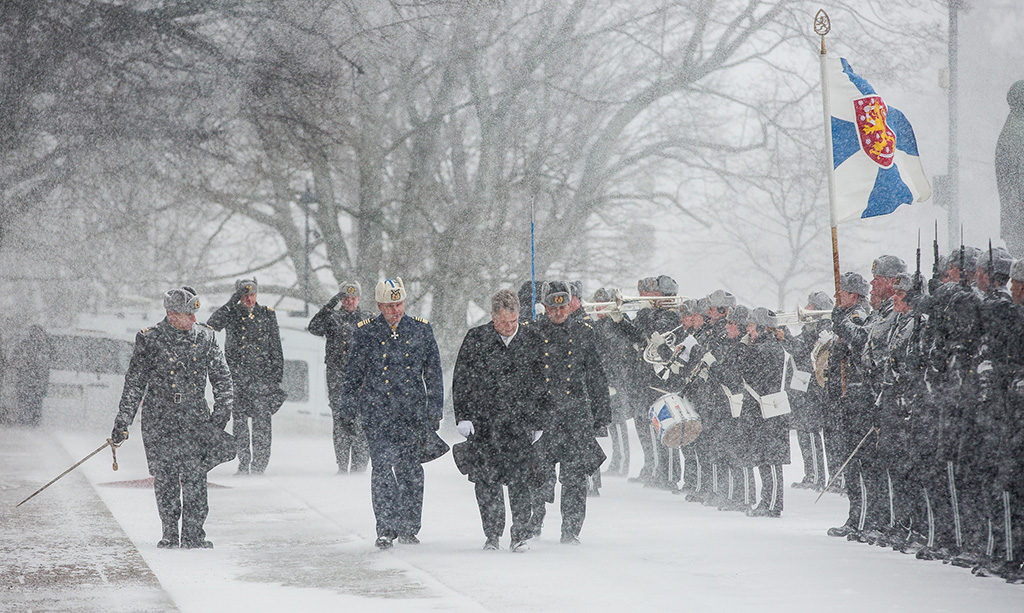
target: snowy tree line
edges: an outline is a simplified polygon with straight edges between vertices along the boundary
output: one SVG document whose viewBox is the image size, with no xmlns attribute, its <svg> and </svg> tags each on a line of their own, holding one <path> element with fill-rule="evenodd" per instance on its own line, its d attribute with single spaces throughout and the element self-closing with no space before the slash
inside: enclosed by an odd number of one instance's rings
<svg viewBox="0 0 1024 613">
<path fill-rule="evenodd" d="M 825 241 L 824 178 L 807 170 L 820 167 L 816 48 L 809 21 L 817 5 L 799 0 L 524 1 L 194 0 L 190 2 L 15 0 L 0 8 L 0 123 L 0 246 L 5 283 L 14 288 L 5 310 L 58 313 L 152 298 L 171 285 L 187 281 L 208 292 L 222 290 L 236 275 L 256 273 L 266 292 L 304 299 L 309 214 L 310 300 L 323 301 L 340 281 L 354 277 L 369 287 L 382 273 L 405 278 L 416 310 L 434 322 L 444 351 L 451 352 L 464 331 L 468 303 L 528 278 L 530 211 L 536 220 L 538 278 L 629 278 L 642 270 L 652 253 L 651 235 L 660 215 L 686 216 L 693 231 L 679 237 L 679 254 L 728 253 L 730 270 L 753 272 L 774 288 L 780 302 L 828 279 L 827 260 L 807 256 L 814 241 Z M 845 45 L 878 58 L 875 70 L 899 75 L 940 44 L 944 1 L 842 2 L 831 8 L 833 21 L 846 23 Z M 897 40 L 901 52 L 874 53 Z"/>
</svg>

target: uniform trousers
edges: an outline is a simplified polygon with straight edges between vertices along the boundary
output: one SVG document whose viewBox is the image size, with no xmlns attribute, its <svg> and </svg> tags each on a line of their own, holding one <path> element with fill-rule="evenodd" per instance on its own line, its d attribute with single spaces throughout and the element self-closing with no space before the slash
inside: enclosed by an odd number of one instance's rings
<svg viewBox="0 0 1024 613">
<path fill-rule="evenodd" d="M 232 433 L 235 439 L 240 471 L 250 470 L 257 473 L 264 472 L 269 462 L 272 442 L 271 422 L 272 416 L 270 412 L 261 410 L 249 411 L 232 411 Z M 250 419 L 252 424 L 250 441 Z"/>
<path fill-rule="evenodd" d="M 341 418 L 338 405 L 340 401 L 341 385 L 343 370 L 329 370 L 327 379 L 333 419 L 333 441 L 337 464 L 341 472 L 359 472 L 364 471 L 369 460 L 369 453 L 365 434 L 358 420 L 353 420 L 350 428 Z"/>
<path fill-rule="evenodd" d="M 477 481 L 475 485 L 475 493 L 481 517 L 484 533 L 487 538 L 498 538 L 503 534 L 506 521 L 503 483 Z M 511 536 L 513 541 L 525 540 L 531 536 L 531 527 L 532 505 L 530 488 L 525 481 L 517 480 L 508 483 L 508 496 L 512 519 Z"/>
<path fill-rule="evenodd" d="M 417 534 L 421 527 L 421 522 L 424 486 L 424 472 L 416 453 L 411 450 L 402 451 L 386 445 L 378 445 L 370 444 L 371 464 L 371 498 L 376 521 L 377 535 L 394 537 L 402 535 L 409 536 Z"/>
<path fill-rule="evenodd" d="M 781 512 L 783 510 L 784 494 L 784 490 L 782 464 L 763 464 L 756 467 L 762 483 L 761 490 L 760 500 L 757 506 L 765 510 Z"/>
<path fill-rule="evenodd" d="M 803 481 L 808 482 L 814 485 L 823 487 L 826 483 L 825 456 L 821 433 L 817 430 L 801 430 L 796 430 L 798 445 L 803 459 L 804 475 Z"/>
<path fill-rule="evenodd" d="M 174 543 L 179 543 L 179 519 L 181 522 L 181 542 L 202 542 L 206 538 L 203 526 L 208 514 L 208 497 L 206 473 L 198 459 L 188 459 L 159 465 L 153 473 L 155 495 L 164 538 Z"/>
<path fill-rule="evenodd" d="M 609 427 L 609 432 L 612 444 L 612 454 L 609 466 L 607 472 L 614 474 L 620 474 L 627 477 L 629 473 L 630 447 L 629 449 L 628 429 L 625 421 L 622 422 L 613 422 Z"/>
</svg>

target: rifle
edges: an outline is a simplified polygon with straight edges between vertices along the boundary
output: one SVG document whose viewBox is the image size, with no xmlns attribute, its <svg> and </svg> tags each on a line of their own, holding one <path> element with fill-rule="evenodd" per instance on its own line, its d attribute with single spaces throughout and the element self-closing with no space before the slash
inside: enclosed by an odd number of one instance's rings
<svg viewBox="0 0 1024 613">
<path fill-rule="evenodd" d="M 916 254 L 916 270 L 914 275 L 913 286 L 915 293 L 920 293 L 923 287 L 923 280 L 921 272 L 921 232 L 919 227 Z"/>
<path fill-rule="evenodd" d="M 961 224 L 961 235 L 959 259 L 960 259 L 959 267 L 960 275 L 960 285 L 964 288 L 969 288 L 969 283 L 965 267 L 965 247 L 963 237 L 963 227 Z"/>
<path fill-rule="evenodd" d="M 937 219 L 935 222 L 933 244 L 933 268 L 932 270 L 933 278 L 939 278 L 941 272 L 938 270 L 939 262 L 939 247 L 937 237 Z"/>
</svg>

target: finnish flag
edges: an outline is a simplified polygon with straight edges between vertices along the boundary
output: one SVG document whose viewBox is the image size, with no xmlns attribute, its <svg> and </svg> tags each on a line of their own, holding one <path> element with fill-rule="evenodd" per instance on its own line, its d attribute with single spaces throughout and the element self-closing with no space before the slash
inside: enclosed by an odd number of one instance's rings
<svg viewBox="0 0 1024 613">
<path fill-rule="evenodd" d="M 856 73 L 845 58 L 833 59 L 828 60 L 828 89 L 831 118 L 834 181 L 836 193 L 836 223 L 892 213 L 899 205 L 925 201 L 931 196 L 931 188 L 920 162 L 916 138 L 910 122 L 902 112 L 888 105 L 867 81 Z"/>
</svg>

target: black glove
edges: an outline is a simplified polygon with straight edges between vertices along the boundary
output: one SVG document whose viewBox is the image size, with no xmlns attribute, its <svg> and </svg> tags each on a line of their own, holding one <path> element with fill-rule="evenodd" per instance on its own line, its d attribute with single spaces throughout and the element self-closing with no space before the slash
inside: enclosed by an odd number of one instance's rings
<svg viewBox="0 0 1024 613">
<path fill-rule="evenodd" d="M 244 287 L 235 291 L 231 296 L 229 300 L 229 304 L 234 304 L 239 302 L 244 296 L 248 294 L 248 291 Z"/>
<path fill-rule="evenodd" d="M 326 303 L 325 308 L 330 309 L 334 309 L 343 297 L 343 292 L 338 292 Z"/>
<path fill-rule="evenodd" d="M 117 445 L 127 440 L 128 436 L 128 432 L 127 428 L 119 425 L 115 425 L 112 430 L 111 436 L 111 440 L 113 444 Z"/>
<path fill-rule="evenodd" d="M 339 429 L 343 432 L 348 435 L 353 435 L 355 432 L 355 424 L 353 419 L 346 417 L 338 417 L 338 423 Z"/>
</svg>

